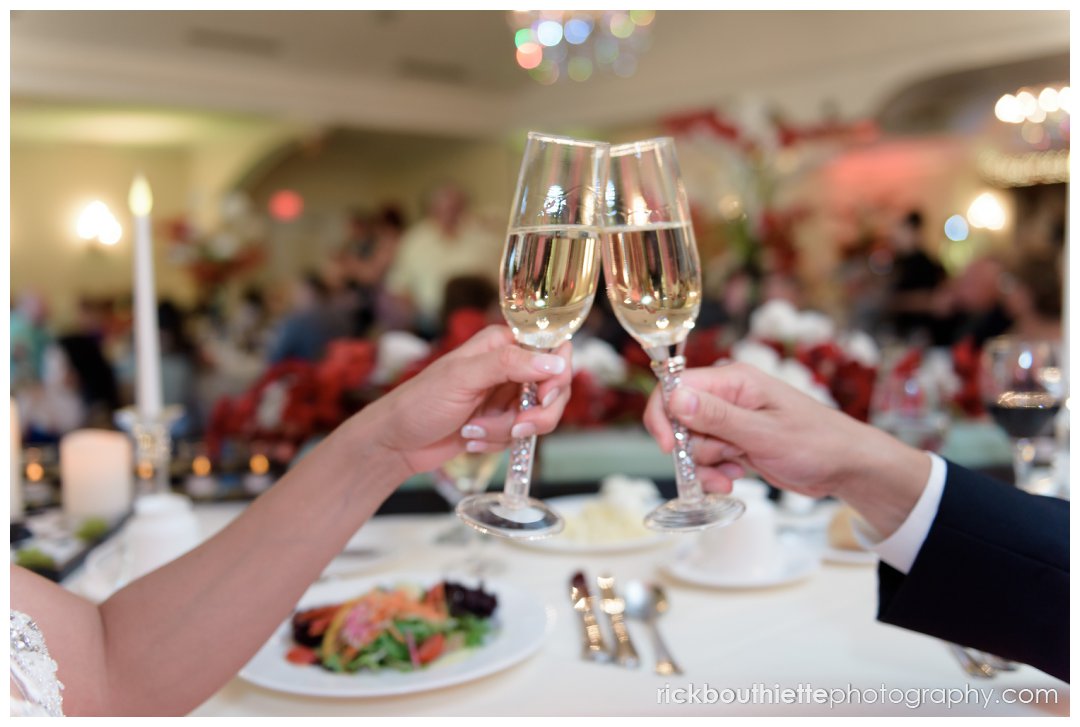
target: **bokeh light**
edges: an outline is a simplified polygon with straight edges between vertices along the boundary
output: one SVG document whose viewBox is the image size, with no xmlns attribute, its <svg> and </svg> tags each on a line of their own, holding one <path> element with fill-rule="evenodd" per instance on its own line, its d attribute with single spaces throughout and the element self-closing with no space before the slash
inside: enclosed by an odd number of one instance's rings
<svg viewBox="0 0 1080 727">
<path fill-rule="evenodd" d="M 602 64 L 611 64 L 619 57 L 619 51 L 617 43 L 612 38 L 602 38 L 596 43 L 595 54 L 596 60 Z"/>
<path fill-rule="evenodd" d="M 1045 112 L 1050 113 L 1059 110 L 1058 95 L 1058 91 L 1051 87 L 1046 87 L 1040 93 L 1038 97 L 1038 106 Z"/>
<path fill-rule="evenodd" d="M 80 214 L 76 222 L 76 235 L 85 240 L 97 240 L 101 243 L 108 246 L 116 245 L 122 237 L 122 227 L 105 203 L 99 200 L 95 200 L 87 205 Z"/>
<path fill-rule="evenodd" d="M 271 216 L 278 221 L 285 222 L 294 220 L 302 214 L 304 205 L 303 198 L 295 191 L 286 189 L 277 191 L 271 196 L 268 207 Z"/>
<path fill-rule="evenodd" d="M 587 57 L 573 57 L 568 64 L 568 75 L 573 81 L 582 82 L 587 80 L 591 77 L 593 70 L 593 62 Z"/>
<path fill-rule="evenodd" d="M 520 48 L 524 45 L 530 43 L 536 43 L 537 41 L 536 35 L 532 28 L 522 28 L 516 31 L 514 40 L 515 42 L 515 47 Z"/>
<path fill-rule="evenodd" d="M 545 20 L 538 24 L 536 30 L 536 36 L 542 46 L 551 47 L 558 45 L 563 38 L 563 27 L 559 22 L 552 20 Z"/>
<path fill-rule="evenodd" d="M 1057 98 L 1059 108 L 1067 114 L 1071 115 L 1072 101 L 1072 94 L 1071 87 L 1066 86 L 1058 91 Z"/>
<path fill-rule="evenodd" d="M 1021 123 L 1024 119 L 1024 115 L 1021 109 L 1020 104 L 1016 97 L 1011 94 L 1004 94 L 998 101 L 995 106 L 995 115 L 1001 121 L 1007 123 Z"/>
<path fill-rule="evenodd" d="M 636 27 L 627 14 L 621 12 L 612 14 L 609 24 L 609 28 L 612 35 L 620 39 L 625 39 L 630 37 L 633 33 Z"/>
<path fill-rule="evenodd" d="M 636 72 L 640 55 L 650 48 L 652 28 L 657 14 L 654 10 L 612 10 L 550 10 L 512 11 L 507 14 L 507 21 L 514 33 L 515 57 L 519 66 L 527 71 L 538 83 L 549 84 L 565 78 L 578 82 L 585 81 L 601 72 L 628 77 Z"/>
<path fill-rule="evenodd" d="M 565 24 L 564 31 L 564 37 L 567 42 L 574 45 L 579 45 L 585 42 L 588 38 L 592 31 L 592 25 L 589 21 L 579 18 L 572 18 Z"/>
<path fill-rule="evenodd" d="M 1027 119 L 1038 110 L 1038 103 L 1036 98 L 1033 94 L 1026 90 L 1022 90 L 1016 94 L 1016 98 L 1019 105 L 1020 113 Z"/>
<path fill-rule="evenodd" d="M 988 229 L 996 231 L 1004 228 L 1006 219 L 1005 209 L 994 193 L 984 192 L 973 201 L 967 212 L 967 219 L 971 227 L 977 228 Z"/>
<path fill-rule="evenodd" d="M 538 43 L 526 43 L 519 47 L 516 53 L 516 57 L 518 65 L 525 69 L 535 69 L 540 65 L 543 59 L 543 52 L 542 48 Z"/>
<path fill-rule="evenodd" d="M 944 225 L 944 233 L 949 240 L 956 242 L 964 241 L 968 238 L 970 230 L 967 220 L 959 214 L 955 214 L 948 218 Z"/>
<path fill-rule="evenodd" d="M 536 67 L 530 70 L 530 75 L 541 84 L 548 85 L 554 84 L 558 79 L 560 74 L 558 66 L 554 62 L 546 60 L 542 60 Z"/>
</svg>

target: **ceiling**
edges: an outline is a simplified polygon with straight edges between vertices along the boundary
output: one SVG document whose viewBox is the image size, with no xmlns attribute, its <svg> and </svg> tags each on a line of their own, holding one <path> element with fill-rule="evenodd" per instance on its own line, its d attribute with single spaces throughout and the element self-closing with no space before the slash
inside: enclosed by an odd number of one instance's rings
<svg viewBox="0 0 1080 727">
<path fill-rule="evenodd" d="M 259 123 L 287 123 L 481 138 L 534 126 L 556 130 L 631 124 L 687 108 L 730 104 L 775 105 L 795 119 L 816 120 L 826 104 L 848 117 L 872 115 L 910 86 L 941 75 L 1069 52 L 1069 16 L 1067 11 L 659 11 L 653 24 L 652 48 L 641 57 L 637 74 L 631 79 L 597 76 L 585 83 L 562 82 L 550 87 L 538 85 L 514 64 L 513 32 L 503 11 L 16 11 L 11 22 L 12 139 L 82 138 L 113 143 L 182 143 L 187 139 Z"/>
</svg>

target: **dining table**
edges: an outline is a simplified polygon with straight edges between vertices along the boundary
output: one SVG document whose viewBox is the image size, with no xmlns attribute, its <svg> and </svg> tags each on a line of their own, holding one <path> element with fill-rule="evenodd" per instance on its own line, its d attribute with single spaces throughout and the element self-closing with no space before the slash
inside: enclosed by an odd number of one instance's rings
<svg viewBox="0 0 1080 727">
<path fill-rule="evenodd" d="M 459 523 L 450 512 L 378 515 L 356 534 L 366 544 L 378 544 L 378 558 L 343 552 L 319 579 L 346 588 L 352 579 L 383 580 L 389 584 L 418 573 L 435 574 L 498 590 L 500 583 L 526 593 L 544 612 L 538 646 L 516 663 L 467 682 L 407 694 L 327 697 L 264 688 L 238 674 L 191 713 L 195 716 L 544 716 L 905 715 L 1036 716 L 1069 714 L 1069 685 L 1026 665 L 985 679 L 966 675 L 943 641 L 877 622 L 877 568 L 872 564 L 818 563 L 805 577 L 773 587 L 715 588 L 683 582 L 665 569 L 698 535 L 670 535 L 634 549 L 546 548 L 488 537 L 467 546 L 444 536 Z M 636 669 L 582 659 L 582 623 L 570 600 L 570 578 L 580 569 L 594 585 L 599 574 L 614 576 L 618 589 L 633 580 L 662 585 L 670 608 L 656 621 L 683 674 L 660 675 L 653 670 L 654 653 L 644 622 L 630 619 L 626 624 L 642 658 Z M 195 510 L 203 537 L 210 537 L 243 511 L 244 502 L 197 503 Z M 811 513 L 780 520 L 788 535 L 803 537 L 809 551 L 819 547 L 826 519 Z M 104 598 L 108 592 L 95 592 L 94 573 L 86 565 L 70 575 L 62 585 L 90 597 Z M 461 564 L 478 552 L 489 567 L 480 575 Z M 507 623 L 515 612 L 498 614 Z M 469 658 L 482 658 L 482 646 Z M 365 679 L 364 673 L 340 678 Z"/>
</svg>

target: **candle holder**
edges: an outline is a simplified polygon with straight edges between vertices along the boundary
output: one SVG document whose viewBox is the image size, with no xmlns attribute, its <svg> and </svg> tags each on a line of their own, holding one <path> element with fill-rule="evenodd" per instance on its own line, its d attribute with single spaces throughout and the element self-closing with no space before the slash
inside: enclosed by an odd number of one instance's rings
<svg viewBox="0 0 1080 727">
<path fill-rule="evenodd" d="M 157 417 L 148 417 L 131 406 L 118 410 L 114 418 L 118 426 L 131 435 L 134 443 L 134 460 L 137 480 L 136 493 L 138 497 L 171 492 L 169 477 L 172 446 L 171 428 L 183 415 L 183 407 L 176 405 L 165 407 Z"/>
</svg>

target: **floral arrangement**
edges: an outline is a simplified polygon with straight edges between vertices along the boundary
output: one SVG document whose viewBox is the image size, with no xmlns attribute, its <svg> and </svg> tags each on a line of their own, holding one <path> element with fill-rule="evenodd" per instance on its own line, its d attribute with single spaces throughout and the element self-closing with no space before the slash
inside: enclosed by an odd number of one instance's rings
<svg viewBox="0 0 1080 727">
<path fill-rule="evenodd" d="M 748 363 L 782 380 L 825 404 L 836 407 L 862 421 L 868 421 L 880 358 L 878 347 L 869 335 L 860 331 L 837 335 L 833 321 L 824 314 L 814 311 L 799 311 L 787 301 L 773 300 L 760 307 L 751 317 L 750 335 L 732 347 L 731 360 Z"/>
<path fill-rule="evenodd" d="M 224 200 L 221 212 L 221 225 L 213 233 L 201 231 L 184 216 L 168 221 L 166 239 L 170 246 L 169 257 L 174 264 L 185 266 L 199 287 L 206 292 L 213 292 L 227 281 L 256 269 L 264 261 L 265 253 L 263 242 L 265 236 L 264 221 L 255 214 L 247 197 L 239 193 L 233 193 Z"/>
<path fill-rule="evenodd" d="M 217 401 L 211 413 L 205 440 L 210 458 L 220 461 L 227 441 L 234 440 L 262 443 L 267 446 L 272 458 L 282 464 L 289 462 L 299 447 L 314 435 L 330 431 L 344 421 L 357 407 L 349 407 L 349 395 L 357 393 L 366 383 L 375 367 L 375 349 L 372 343 L 362 340 L 341 339 L 330 342 L 324 359 L 316 363 L 297 360 L 283 361 L 269 368 L 247 392 L 237 397 L 223 397 Z"/>
</svg>

